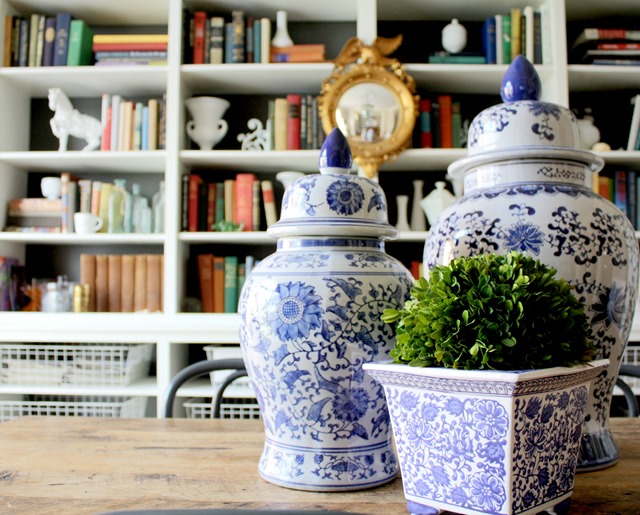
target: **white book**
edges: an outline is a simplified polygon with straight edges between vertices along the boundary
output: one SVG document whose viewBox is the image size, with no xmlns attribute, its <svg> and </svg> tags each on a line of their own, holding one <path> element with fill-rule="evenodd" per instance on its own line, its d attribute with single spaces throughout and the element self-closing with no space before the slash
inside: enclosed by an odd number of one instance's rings
<svg viewBox="0 0 640 515">
<path fill-rule="evenodd" d="M 496 64 L 504 64 L 503 47 L 503 35 L 502 14 L 497 14 L 494 16 L 495 20 L 495 30 L 496 52 Z"/>
<path fill-rule="evenodd" d="M 534 11 L 532 6 L 528 5 L 523 8 L 523 15 L 525 19 L 525 48 L 521 49 L 526 58 L 532 63 L 534 63 Z"/>
<path fill-rule="evenodd" d="M 627 149 L 628 151 L 632 151 L 635 149 L 635 145 L 638 138 L 638 134 L 640 129 L 640 94 L 636 94 L 631 100 L 631 103 L 634 105 L 628 140 Z"/>
<path fill-rule="evenodd" d="M 111 126 L 111 131 L 110 150 L 115 151 L 119 150 L 119 135 L 120 113 L 120 105 L 122 99 L 120 95 L 114 94 L 111 100 L 112 111 Z"/>
<path fill-rule="evenodd" d="M 270 61 L 271 32 L 271 20 L 268 18 L 261 18 L 261 62 L 264 64 L 268 64 Z"/>
</svg>

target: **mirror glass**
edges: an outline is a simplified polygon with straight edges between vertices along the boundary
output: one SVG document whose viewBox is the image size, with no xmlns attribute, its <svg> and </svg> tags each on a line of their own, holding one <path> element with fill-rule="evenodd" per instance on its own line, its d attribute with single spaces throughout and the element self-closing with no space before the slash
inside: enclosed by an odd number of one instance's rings
<svg viewBox="0 0 640 515">
<path fill-rule="evenodd" d="M 393 91 L 386 87 L 375 83 L 359 83 L 346 90 L 338 100 L 335 115 L 336 124 L 340 129 L 350 140 L 362 143 L 377 143 L 389 139 L 398 128 L 401 117 L 401 104 L 400 100 Z"/>
</svg>

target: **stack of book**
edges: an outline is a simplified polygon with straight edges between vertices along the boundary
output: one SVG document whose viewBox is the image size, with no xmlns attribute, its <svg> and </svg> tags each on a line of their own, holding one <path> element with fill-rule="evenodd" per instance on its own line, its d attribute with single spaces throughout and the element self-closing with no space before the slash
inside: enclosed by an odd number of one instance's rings
<svg viewBox="0 0 640 515">
<path fill-rule="evenodd" d="M 206 232 L 219 230 L 221 225 L 232 223 L 238 225 L 242 231 L 257 231 L 261 229 L 261 224 L 263 213 L 267 228 L 277 220 L 275 203 L 273 193 L 273 183 L 268 180 L 259 181 L 253 173 L 238 173 L 235 179 L 228 179 L 218 182 L 205 182 L 201 175 L 193 174 L 184 174 L 182 186 L 183 208 L 182 215 L 182 230 L 192 232 L 202 231 Z"/>
<path fill-rule="evenodd" d="M 448 94 L 443 94 L 430 98 L 422 98 L 419 103 L 419 119 L 417 125 L 420 132 L 420 148 L 462 148 L 466 140 L 466 133 L 464 132 L 460 102 Z"/>
<path fill-rule="evenodd" d="M 199 254 L 197 258 L 197 274 L 203 313 L 233 313 L 237 312 L 239 293 L 247 277 L 256 263 L 254 256 L 246 256 L 245 261 L 240 263 L 238 256 L 219 256 L 212 254 Z"/>
<path fill-rule="evenodd" d="M 8 204 L 8 214 L 7 223 L 4 230 L 11 232 L 53 232 L 58 233 L 62 231 L 63 208 L 61 199 L 54 200 L 45 198 L 19 198 L 10 200 Z"/>
<path fill-rule="evenodd" d="M 271 47 L 270 61 L 274 63 L 288 62 L 289 63 L 310 63 L 325 62 L 325 44 L 293 44 L 295 45 L 280 47 Z"/>
<path fill-rule="evenodd" d="M 601 28 L 585 28 L 575 40 L 571 46 L 569 53 L 569 59 L 570 63 L 584 64 L 607 65 L 636 66 L 640 65 L 640 30 Z"/>
<path fill-rule="evenodd" d="M 155 312 L 162 311 L 163 287 L 163 254 L 128 254 L 122 255 L 114 254 L 106 255 L 80 254 L 80 283 L 89 285 L 89 311 L 104 312 Z"/>
<path fill-rule="evenodd" d="M 69 13 L 61 12 L 51 16 L 35 13 L 27 17 L 7 15 L 5 19 L 4 58 L 4 66 L 32 67 L 49 66 L 76 66 L 91 65 L 93 61 L 92 44 L 93 32 L 82 19 L 73 19 Z"/>
<path fill-rule="evenodd" d="M 168 34 L 95 34 L 93 38 L 93 43 L 92 47 L 95 54 L 95 66 L 143 65 L 167 65 Z"/>
</svg>

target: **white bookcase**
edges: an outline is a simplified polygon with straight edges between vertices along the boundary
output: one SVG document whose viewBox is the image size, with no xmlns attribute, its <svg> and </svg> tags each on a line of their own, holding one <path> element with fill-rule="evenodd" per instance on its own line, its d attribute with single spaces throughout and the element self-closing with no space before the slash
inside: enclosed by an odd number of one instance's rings
<svg viewBox="0 0 640 515">
<path fill-rule="evenodd" d="M 267 175 L 286 169 L 316 172 L 317 150 L 260 153 L 224 150 L 192 151 L 184 129 L 186 116 L 182 101 L 199 92 L 215 95 L 282 95 L 294 91 L 316 95 L 332 68 L 331 64 L 266 64 L 203 65 L 181 64 L 183 8 L 229 14 L 233 8 L 275 20 L 276 9 L 288 10 L 289 23 L 310 22 L 351 22 L 354 34 L 375 35 L 375 20 L 447 21 L 451 18 L 479 22 L 491 15 L 529 4 L 545 10 L 546 62 L 537 67 L 543 83 L 543 99 L 567 105 L 573 92 L 612 92 L 640 87 L 639 69 L 567 65 L 566 23 L 592 20 L 594 26 L 602 16 L 627 16 L 637 10 L 636 0 L 488 0 L 473 3 L 466 0 L 385 1 L 365 0 L 327 0 L 320 2 L 253 0 L 112 0 L 104 3 L 87 0 L 0 0 L 0 15 L 69 12 L 93 26 L 166 25 L 169 35 L 168 66 L 108 68 L 82 67 L 36 68 L 0 68 L 0 98 L 3 110 L 0 125 L 0 206 L 12 198 L 25 196 L 28 174 L 69 172 L 89 178 L 102 174 L 166 182 L 165 234 L 144 235 L 81 235 L 0 233 L 0 254 L 24 259 L 27 248 L 47 247 L 79 253 L 85 248 L 94 253 L 162 251 L 164 255 L 164 313 L 144 314 L 88 313 L 84 314 L 0 313 L 0 342 L 83 343 L 151 343 L 155 345 L 155 376 L 130 385 L 114 387 L 22 386 L 0 383 L 0 398 L 27 393 L 70 395 L 121 395 L 149 397 L 151 406 L 158 406 L 170 378 L 188 362 L 187 344 L 238 344 L 238 319 L 234 314 L 183 314 L 180 307 L 186 286 L 186 261 L 193 245 L 204 244 L 222 247 L 229 245 L 275 250 L 275 242 L 264 233 L 181 233 L 181 174 L 204 166 L 212 170 L 254 171 Z M 28 151 L 32 131 L 50 131 L 48 126 L 30 127 L 32 99 L 45 99 L 49 87 L 60 87 L 72 98 L 92 99 L 98 107 L 102 93 L 152 97 L 166 93 L 166 150 L 135 152 Z M 435 65 L 405 62 L 405 69 L 415 78 L 418 86 L 428 91 L 496 96 L 506 65 Z M 413 149 L 403 152 L 397 161 L 384 165 L 381 174 L 405 171 L 423 179 L 431 173 L 443 173 L 451 162 L 466 155 L 461 149 Z M 640 170 L 640 152 L 604 152 L 606 162 Z M 180 389 L 181 398 L 211 396 L 206 380 Z M 59 273 L 68 275 L 71 280 L 79 280 L 78 261 L 61 263 Z M 425 239 L 426 233 L 402 233 L 398 245 L 418 244 Z M 632 339 L 640 341 L 640 319 L 635 323 Z M 4 41 L 4 23 L 0 25 L 0 41 Z M 0 210 L 0 225 L 4 225 L 6 214 Z"/>
</svg>

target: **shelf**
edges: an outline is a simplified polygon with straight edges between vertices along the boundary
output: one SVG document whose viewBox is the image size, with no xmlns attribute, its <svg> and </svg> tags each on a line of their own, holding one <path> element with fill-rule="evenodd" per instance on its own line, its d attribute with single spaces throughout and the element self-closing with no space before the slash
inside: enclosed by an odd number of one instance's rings
<svg viewBox="0 0 640 515">
<path fill-rule="evenodd" d="M 157 151 L 113 152 L 92 151 L 88 152 L 76 151 L 60 152 L 56 151 L 20 152 L 0 152 L 0 164 L 6 164 L 14 168 L 30 172 L 59 172 L 64 171 L 88 173 L 105 172 L 165 173 L 166 150 Z"/>
<path fill-rule="evenodd" d="M 572 92 L 589 92 L 593 91 L 602 92 L 607 92 L 619 90 L 637 90 L 639 86 L 639 81 L 640 67 L 636 66 L 610 66 L 588 65 L 568 65 L 569 90 Z"/>
<path fill-rule="evenodd" d="M 270 236 L 264 231 L 254 232 L 248 230 L 243 232 L 181 232 L 178 237 L 179 241 L 194 243 L 208 243 L 231 244 L 260 245 L 276 245 L 276 239 Z"/>
<path fill-rule="evenodd" d="M 0 232 L 0 241 L 7 242 L 18 242 L 32 244 L 63 245 L 111 245 L 124 244 L 147 245 L 162 245 L 165 240 L 164 234 L 111 234 L 107 233 L 89 234 L 88 235 L 71 233 L 66 234 L 56 233 L 30 233 L 8 232 Z"/>
<path fill-rule="evenodd" d="M 114 386 L 84 385 L 80 384 L 74 385 L 36 385 L 32 386 L 26 385 L 0 384 L 0 394 L 44 394 L 67 395 L 100 396 L 154 396 L 158 395 L 156 377 L 150 376 L 125 386 Z"/>
</svg>

